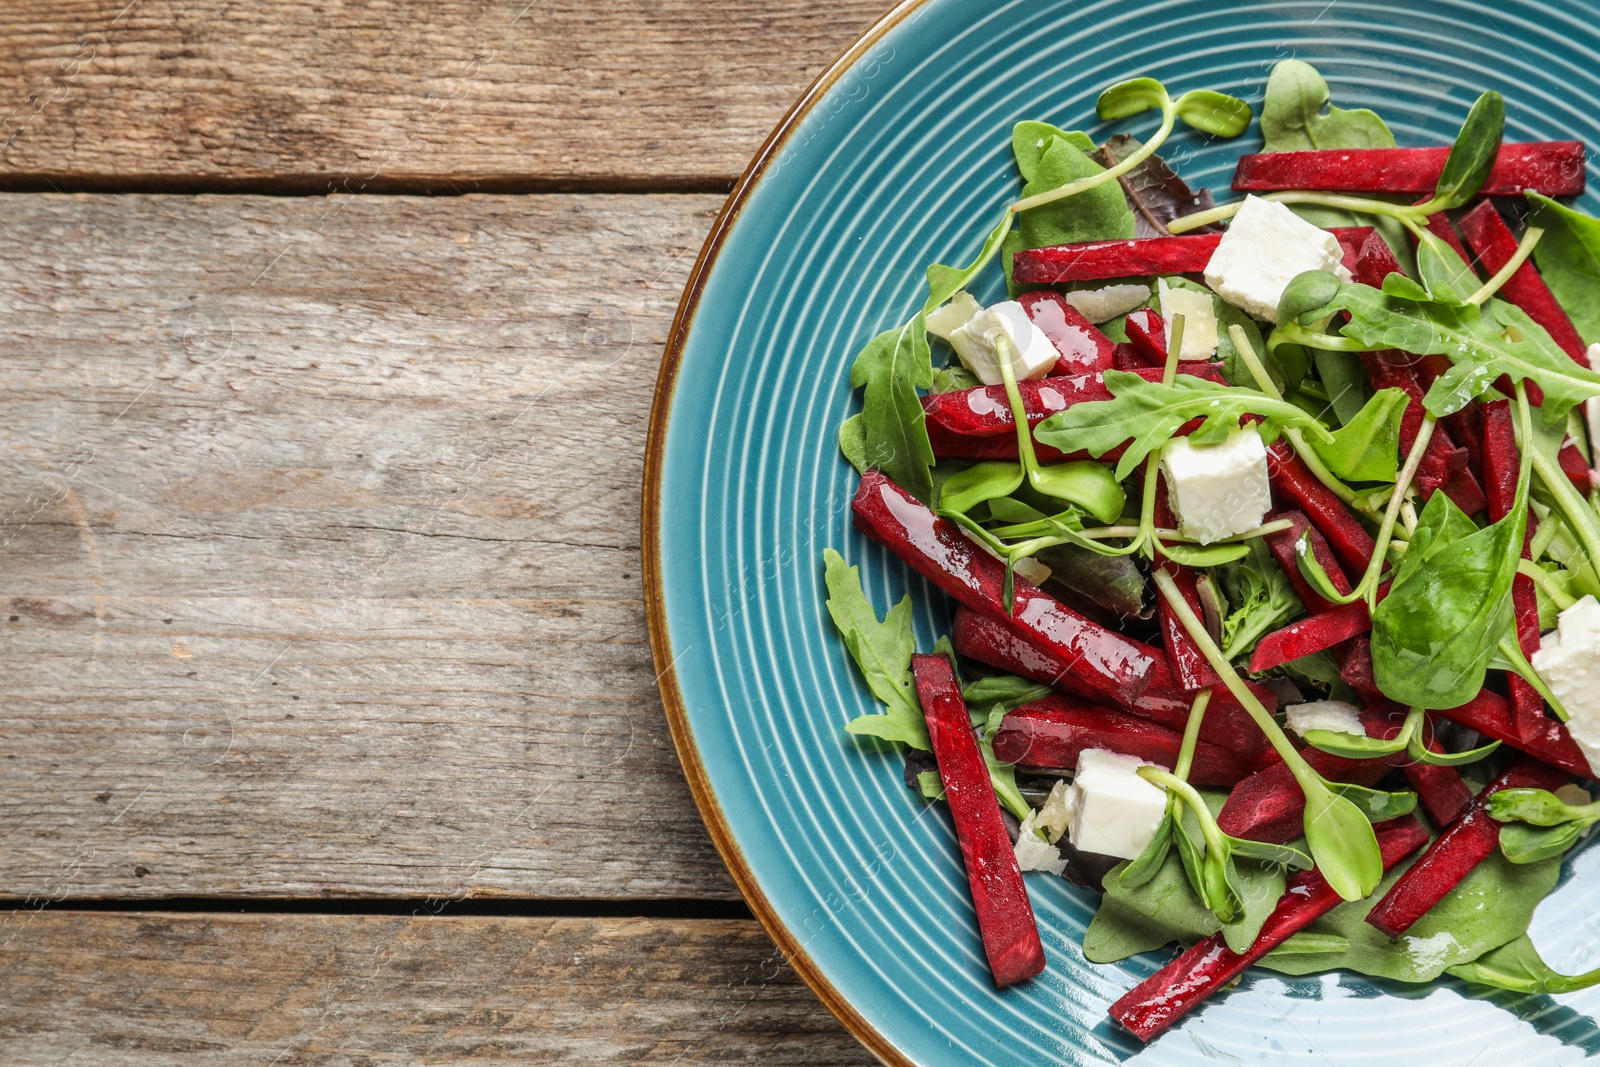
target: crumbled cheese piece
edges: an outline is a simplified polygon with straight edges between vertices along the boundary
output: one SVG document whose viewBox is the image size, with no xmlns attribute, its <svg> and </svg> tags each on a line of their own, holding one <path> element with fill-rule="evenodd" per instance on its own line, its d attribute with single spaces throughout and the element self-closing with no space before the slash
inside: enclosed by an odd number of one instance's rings
<svg viewBox="0 0 1600 1067">
<path fill-rule="evenodd" d="M 981 311 L 951 333 L 949 340 L 963 364 L 986 385 L 1002 384 L 997 338 L 1003 334 L 1009 342 L 1009 353 L 1014 374 L 1017 379 L 1044 377 L 1059 359 L 1059 352 L 1046 334 L 1032 322 L 1019 302 L 1003 301 Z"/>
<path fill-rule="evenodd" d="M 1076 773 L 1066 795 L 1067 831 L 1072 845 L 1081 851 L 1130 860 L 1138 857 L 1150 843 L 1166 812 L 1166 791 L 1138 776 L 1137 769 L 1144 761 L 1101 749 L 1088 749 L 1079 754 Z"/>
<path fill-rule="evenodd" d="M 1583 806 L 1592 803 L 1593 798 L 1587 790 L 1575 783 L 1567 783 L 1554 791 L 1554 795 L 1564 803 L 1574 806 Z"/>
<path fill-rule="evenodd" d="M 1311 270 L 1329 270 L 1348 282 L 1350 274 L 1342 265 L 1342 250 L 1335 235 L 1299 218 L 1286 205 L 1248 195 L 1219 243 L 1204 271 L 1205 282 L 1222 298 L 1258 318 L 1277 322 L 1277 308 L 1285 290 L 1296 275 Z"/>
<path fill-rule="evenodd" d="M 1251 425 L 1233 430 L 1224 442 L 1213 445 L 1196 445 L 1183 436 L 1168 442 L 1162 450 L 1161 466 L 1166 475 L 1169 502 L 1179 522 L 1179 532 L 1205 545 L 1258 527 L 1271 504 L 1265 447 L 1257 430 Z"/>
<path fill-rule="evenodd" d="M 1572 606 L 1560 612 L 1557 631 L 1544 636 L 1540 647 L 1531 658 L 1531 663 L 1569 715 L 1568 729 L 1595 773 L 1600 777 L 1600 603 L 1591 595 L 1586 595 Z"/>
<path fill-rule="evenodd" d="M 1067 824 L 1067 808 L 1066 803 L 1069 785 L 1065 780 L 1059 780 L 1054 785 L 1044 804 L 1037 813 L 1036 826 L 1045 831 L 1050 843 L 1055 844 L 1066 830 Z"/>
<path fill-rule="evenodd" d="M 1019 868 L 1023 871 L 1044 871 L 1059 877 L 1065 869 L 1066 863 L 1056 846 L 1041 839 L 1035 831 L 1036 813 L 1029 815 L 1022 823 L 1020 832 L 1014 847 L 1014 852 Z"/>
<path fill-rule="evenodd" d="M 1214 357 L 1218 345 L 1219 331 L 1213 298 L 1210 294 L 1168 284 L 1165 278 L 1158 280 L 1158 292 L 1161 314 L 1165 324 L 1165 344 L 1170 347 L 1174 316 L 1181 314 L 1184 320 L 1181 348 L 1178 355 L 1179 360 L 1205 360 Z"/>
<path fill-rule="evenodd" d="M 925 319 L 926 326 L 929 332 L 947 341 L 955 330 L 964 325 L 983 310 L 981 306 L 966 290 L 956 292 L 951 299 L 927 315 Z"/>
<path fill-rule="evenodd" d="M 1150 293 L 1147 285 L 1124 283 L 1118 283 L 1095 288 L 1071 290 L 1063 294 L 1066 301 L 1092 323 L 1100 324 L 1144 306 L 1148 301 Z"/>
<path fill-rule="evenodd" d="M 1358 708 L 1346 702 L 1334 700 L 1322 700 L 1293 705 L 1285 709 L 1286 721 L 1290 730 L 1303 737 L 1307 730 L 1317 730 L 1366 736 L 1366 731 L 1361 722 Z"/>
</svg>

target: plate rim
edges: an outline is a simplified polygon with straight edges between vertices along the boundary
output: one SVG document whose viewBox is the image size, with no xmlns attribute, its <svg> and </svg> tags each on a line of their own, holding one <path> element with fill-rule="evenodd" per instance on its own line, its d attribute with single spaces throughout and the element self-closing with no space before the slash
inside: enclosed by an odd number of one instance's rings
<svg viewBox="0 0 1600 1067">
<path fill-rule="evenodd" d="M 683 351 L 708 277 L 725 241 L 755 187 L 791 135 L 834 85 L 886 34 L 932 0 L 902 0 L 873 23 L 813 80 L 772 130 L 735 185 L 702 245 L 676 310 L 660 364 L 647 433 L 641 511 L 641 554 L 648 636 L 669 733 L 701 819 L 742 896 L 787 963 L 842 1024 L 870 1052 L 890 1067 L 919 1067 L 873 1026 L 826 976 L 778 915 L 759 885 L 729 827 L 696 746 L 675 669 L 662 584 L 660 529 L 663 464 L 669 417 Z"/>
</svg>

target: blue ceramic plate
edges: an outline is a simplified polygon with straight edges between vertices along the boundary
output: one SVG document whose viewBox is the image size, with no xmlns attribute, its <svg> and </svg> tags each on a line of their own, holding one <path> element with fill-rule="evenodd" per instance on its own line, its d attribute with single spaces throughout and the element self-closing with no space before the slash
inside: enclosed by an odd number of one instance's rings
<svg viewBox="0 0 1600 1067">
<path fill-rule="evenodd" d="M 1206 86 L 1258 100 L 1272 64 L 1290 56 L 1312 61 L 1330 80 L 1337 104 L 1378 109 L 1403 144 L 1446 144 L 1479 91 L 1497 87 L 1507 96 L 1508 140 L 1575 138 L 1600 146 L 1600 30 L 1580 0 L 1454 2 L 1153 3 L 931 1 L 896 9 L 819 80 L 761 151 L 710 237 L 687 290 L 665 358 L 650 437 L 644 539 L 652 633 L 665 703 L 687 774 L 711 832 L 752 906 L 796 969 L 863 1042 L 888 1063 L 927 1065 L 1078 1063 L 1567 1064 L 1600 1050 L 1600 992 L 1556 998 L 1474 1000 L 1463 986 L 1389 987 L 1344 974 L 1296 981 L 1256 971 L 1146 1049 L 1107 1022 L 1106 1007 L 1167 958 L 1156 953 L 1113 966 L 1086 965 L 1078 945 L 1096 900 L 1061 880 L 1029 876 L 1049 965 L 1031 984 L 996 994 L 984 963 L 951 826 L 942 807 L 927 807 L 901 784 L 902 758 L 845 736 L 843 724 L 873 707 L 823 614 L 820 555 L 830 545 L 860 565 L 866 591 L 882 609 L 910 591 L 922 648 L 949 626 L 946 599 L 850 527 L 848 504 L 857 477 L 835 450 L 836 427 L 854 408 L 847 367 L 867 337 L 910 316 L 922 299 L 926 264 L 967 262 L 1017 186 L 1008 146 L 1012 123 L 1032 117 L 1103 135 L 1092 104 L 1107 83 L 1145 73 L 1179 91 Z M 1540 911 L 1533 932 L 1549 960 L 1570 972 L 1600 964 L 1600 870 L 1578 871 Z M 1254 131 L 1237 142 L 1211 142 L 1183 133 L 1163 151 L 1189 181 L 1226 194 L 1234 159 L 1259 141 Z M 1150 117 L 1117 127 L 1148 134 Z M 1595 849 L 1574 864 L 1600 868 Z"/>
</svg>

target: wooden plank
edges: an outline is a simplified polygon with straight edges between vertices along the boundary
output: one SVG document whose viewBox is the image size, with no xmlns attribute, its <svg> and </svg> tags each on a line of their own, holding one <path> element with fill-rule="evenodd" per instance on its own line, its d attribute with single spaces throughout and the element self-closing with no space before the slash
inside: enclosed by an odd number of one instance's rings
<svg viewBox="0 0 1600 1067">
<path fill-rule="evenodd" d="M 0 658 L 28 669 L 0 672 L 0 897 L 58 899 L 213 895 L 608 898 L 736 897 L 687 794 L 659 707 L 645 631 L 638 562 L 638 485 L 656 366 L 678 293 L 719 196 L 316 198 L 3 195 L 0 205 L 8 246 L 0 268 Z"/>
<path fill-rule="evenodd" d="M 884 0 L 842 0 L 806 5 L 765 4 L 747 0 L 650 0 L 636 4 L 599 4 L 570 0 L 409 0 L 383 5 L 297 0 L 245 6 L 221 0 L 64 0 L 47 5 L 12 3 L 0 8 L 0 188 L 22 190 L 454 192 L 727 188 L 802 89 L 890 5 Z M 879 71 L 893 66 L 893 49 L 885 46 L 862 68 L 847 101 L 863 100 Z"/>
<path fill-rule="evenodd" d="M 0 934 L 0 1056 L 7 1063 L 51 1064 L 91 1062 L 109 1067 L 199 1064 L 215 1067 L 321 1063 L 401 1064 L 424 1063 L 700 1064 L 863 1065 L 874 1062 L 794 976 L 754 921 L 71 913 L 49 911 L 12 918 Z"/>
</svg>

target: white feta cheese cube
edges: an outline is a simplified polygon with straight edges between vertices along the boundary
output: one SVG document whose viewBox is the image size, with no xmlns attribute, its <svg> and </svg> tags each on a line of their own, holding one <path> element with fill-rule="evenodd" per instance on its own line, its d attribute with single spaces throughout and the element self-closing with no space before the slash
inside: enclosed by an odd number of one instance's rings
<svg viewBox="0 0 1600 1067">
<path fill-rule="evenodd" d="M 1044 377 L 1059 359 L 1059 353 L 1047 335 L 1032 322 L 1021 305 L 1015 301 L 1002 301 L 977 314 L 952 332 L 949 339 L 962 363 L 986 385 L 1002 384 L 996 340 L 1003 334 L 1009 342 L 1012 369 L 1017 380 Z"/>
<path fill-rule="evenodd" d="M 1168 486 L 1168 500 L 1178 520 L 1180 532 L 1204 545 L 1257 528 L 1271 506 L 1266 451 L 1260 435 L 1252 425 L 1233 430 L 1224 442 L 1212 445 L 1194 445 L 1188 438 L 1178 437 L 1164 445 L 1161 462 Z"/>
<path fill-rule="evenodd" d="M 1317 730 L 1366 736 L 1366 731 L 1360 720 L 1360 709 L 1346 702 L 1334 700 L 1321 700 L 1286 707 L 1286 721 L 1290 730 L 1303 737 L 1307 730 Z"/>
<path fill-rule="evenodd" d="M 1540 647 L 1531 658 L 1531 663 L 1570 716 L 1567 726 L 1596 776 L 1600 776 L 1600 603 L 1591 595 L 1586 595 L 1571 607 L 1559 612 L 1557 631 L 1544 635 Z"/>
<path fill-rule="evenodd" d="M 1080 754 L 1074 779 L 1066 794 L 1067 830 L 1071 844 L 1081 851 L 1130 860 L 1138 857 L 1150 843 L 1165 814 L 1167 797 L 1166 791 L 1140 777 L 1136 771 L 1145 761 L 1100 749 L 1088 749 Z"/>
<path fill-rule="evenodd" d="M 951 299 L 928 314 L 924 320 L 929 332 L 947 341 L 955 330 L 964 325 L 982 311 L 982 306 L 965 290 L 957 292 Z"/>
<path fill-rule="evenodd" d="M 1179 360 L 1206 360 L 1215 355 L 1219 339 L 1219 329 L 1212 296 L 1208 293 L 1170 285 L 1165 278 L 1158 280 L 1160 312 L 1165 323 L 1165 344 L 1170 348 L 1174 315 L 1183 315 L 1184 325 Z"/>
<path fill-rule="evenodd" d="M 1065 869 L 1066 863 L 1056 846 L 1043 840 L 1036 831 L 1036 813 L 1032 813 L 1023 821 L 1019 835 L 1014 847 L 1014 852 L 1020 871 L 1044 871 L 1059 877 Z"/>
<path fill-rule="evenodd" d="M 1347 281 L 1351 277 L 1342 264 L 1342 250 L 1335 235 L 1299 218 L 1286 205 L 1248 195 L 1218 244 L 1204 272 L 1205 282 L 1223 299 L 1258 318 L 1277 322 L 1277 308 L 1285 289 L 1296 275 L 1309 270 L 1327 270 Z"/>
<path fill-rule="evenodd" d="M 1099 324 L 1132 311 L 1146 304 L 1150 295 L 1148 285 L 1126 283 L 1118 283 L 1094 288 L 1078 289 L 1065 292 L 1063 296 L 1067 302 L 1092 323 Z"/>
</svg>

